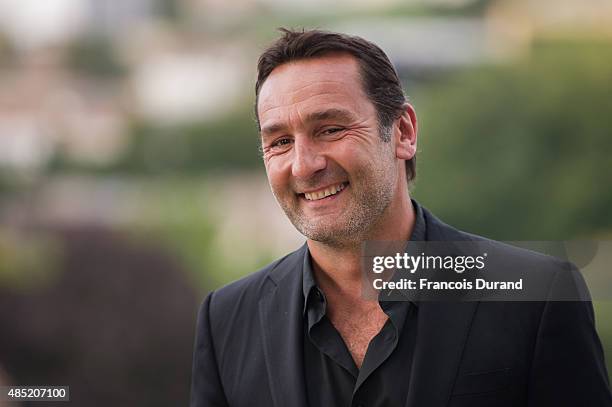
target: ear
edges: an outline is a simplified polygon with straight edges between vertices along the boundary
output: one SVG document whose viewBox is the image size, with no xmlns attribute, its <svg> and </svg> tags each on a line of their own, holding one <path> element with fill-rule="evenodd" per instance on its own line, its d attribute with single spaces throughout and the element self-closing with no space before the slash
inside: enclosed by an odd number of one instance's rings
<svg viewBox="0 0 612 407">
<path fill-rule="evenodd" d="M 403 111 L 400 117 L 396 121 L 395 141 L 396 147 L 396 157 L 400 159 L 409 160 L 415 156 L 417 149 L 417 134 L 418 130 L 416 113 L 413 107 L 409 103 L 405 103 L 403 107 Z"/>
</svg>

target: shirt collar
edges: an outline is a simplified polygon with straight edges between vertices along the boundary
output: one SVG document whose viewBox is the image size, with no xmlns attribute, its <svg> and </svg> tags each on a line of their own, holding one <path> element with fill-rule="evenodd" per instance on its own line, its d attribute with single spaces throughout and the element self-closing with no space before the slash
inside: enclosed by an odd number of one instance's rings
<svg viewBox="0 0 612 407">
<path fill-rule="evenodd" d="M 313 272 L 311 256 L 308 247 L 304 254 L 303 267 L 303 292 L 304 300 L 303 313 L 306 313 L 309 297 L 313 292 L 318 292 L 318 288 L 315 281 Z M 409 240 L 414 241 L 425 241 L 427 234 L 427 227 L 423 211 L 420 205 L 414 200 L 412 200 L 415 216 L 415 220 L 412 232 Z M 319 292 L 319 296 L 323 294 Z"/>
</svg>

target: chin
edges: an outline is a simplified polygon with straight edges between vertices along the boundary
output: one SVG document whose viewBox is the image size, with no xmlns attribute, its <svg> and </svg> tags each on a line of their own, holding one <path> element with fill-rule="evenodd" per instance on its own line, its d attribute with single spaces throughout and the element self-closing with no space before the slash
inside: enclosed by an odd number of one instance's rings
<svg viewBox="0 0 612 407">
<path fill-rule="evenodd" d="M 304 236 L 311 240 L 328 245 L 341 247 L 351 245 L 357 241 L 355 233 L 351 233 L 344 228 L 334 227 L 336 228 L 324 227 L 309 228 L 307 227 L 300 231 Z"/>
</svg>

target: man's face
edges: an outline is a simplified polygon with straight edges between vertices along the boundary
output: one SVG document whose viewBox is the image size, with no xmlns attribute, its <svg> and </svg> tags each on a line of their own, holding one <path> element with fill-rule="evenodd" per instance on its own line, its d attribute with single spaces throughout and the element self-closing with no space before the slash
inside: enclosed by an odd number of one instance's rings
<svg viewBox="0 0 612 407">
<path fill-rule="evenodd" d="M 261 86 L 258 103 L 258 113 L 261 129 L 263 156 L 269 182 L 274 195 L 290 220 L 301 233 L 313 240 L 335 245 L 343 245 L 360 241 L 380 220 L 393 198 L 399 182 L 398 165 L 394 150 L 394 141 L 383 142 L 380 136 L 376 110 L 364 92 L 357 62 L 351 55 L 335 55 L 288 63 L 276 68 Z"/>
</svg>

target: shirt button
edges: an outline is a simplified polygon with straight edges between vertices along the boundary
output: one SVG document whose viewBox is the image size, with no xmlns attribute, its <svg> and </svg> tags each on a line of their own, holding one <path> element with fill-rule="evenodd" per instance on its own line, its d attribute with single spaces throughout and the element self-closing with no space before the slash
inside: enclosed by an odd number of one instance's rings
<svg viewBox="0 0 612 407">
<path fill-rule="evenodd" d="M 321 301 L 323 300 L 323 296 L 321 292 L 318 290 L 316 290 L 316 294 L 317 298 Z"/>
</svg>

